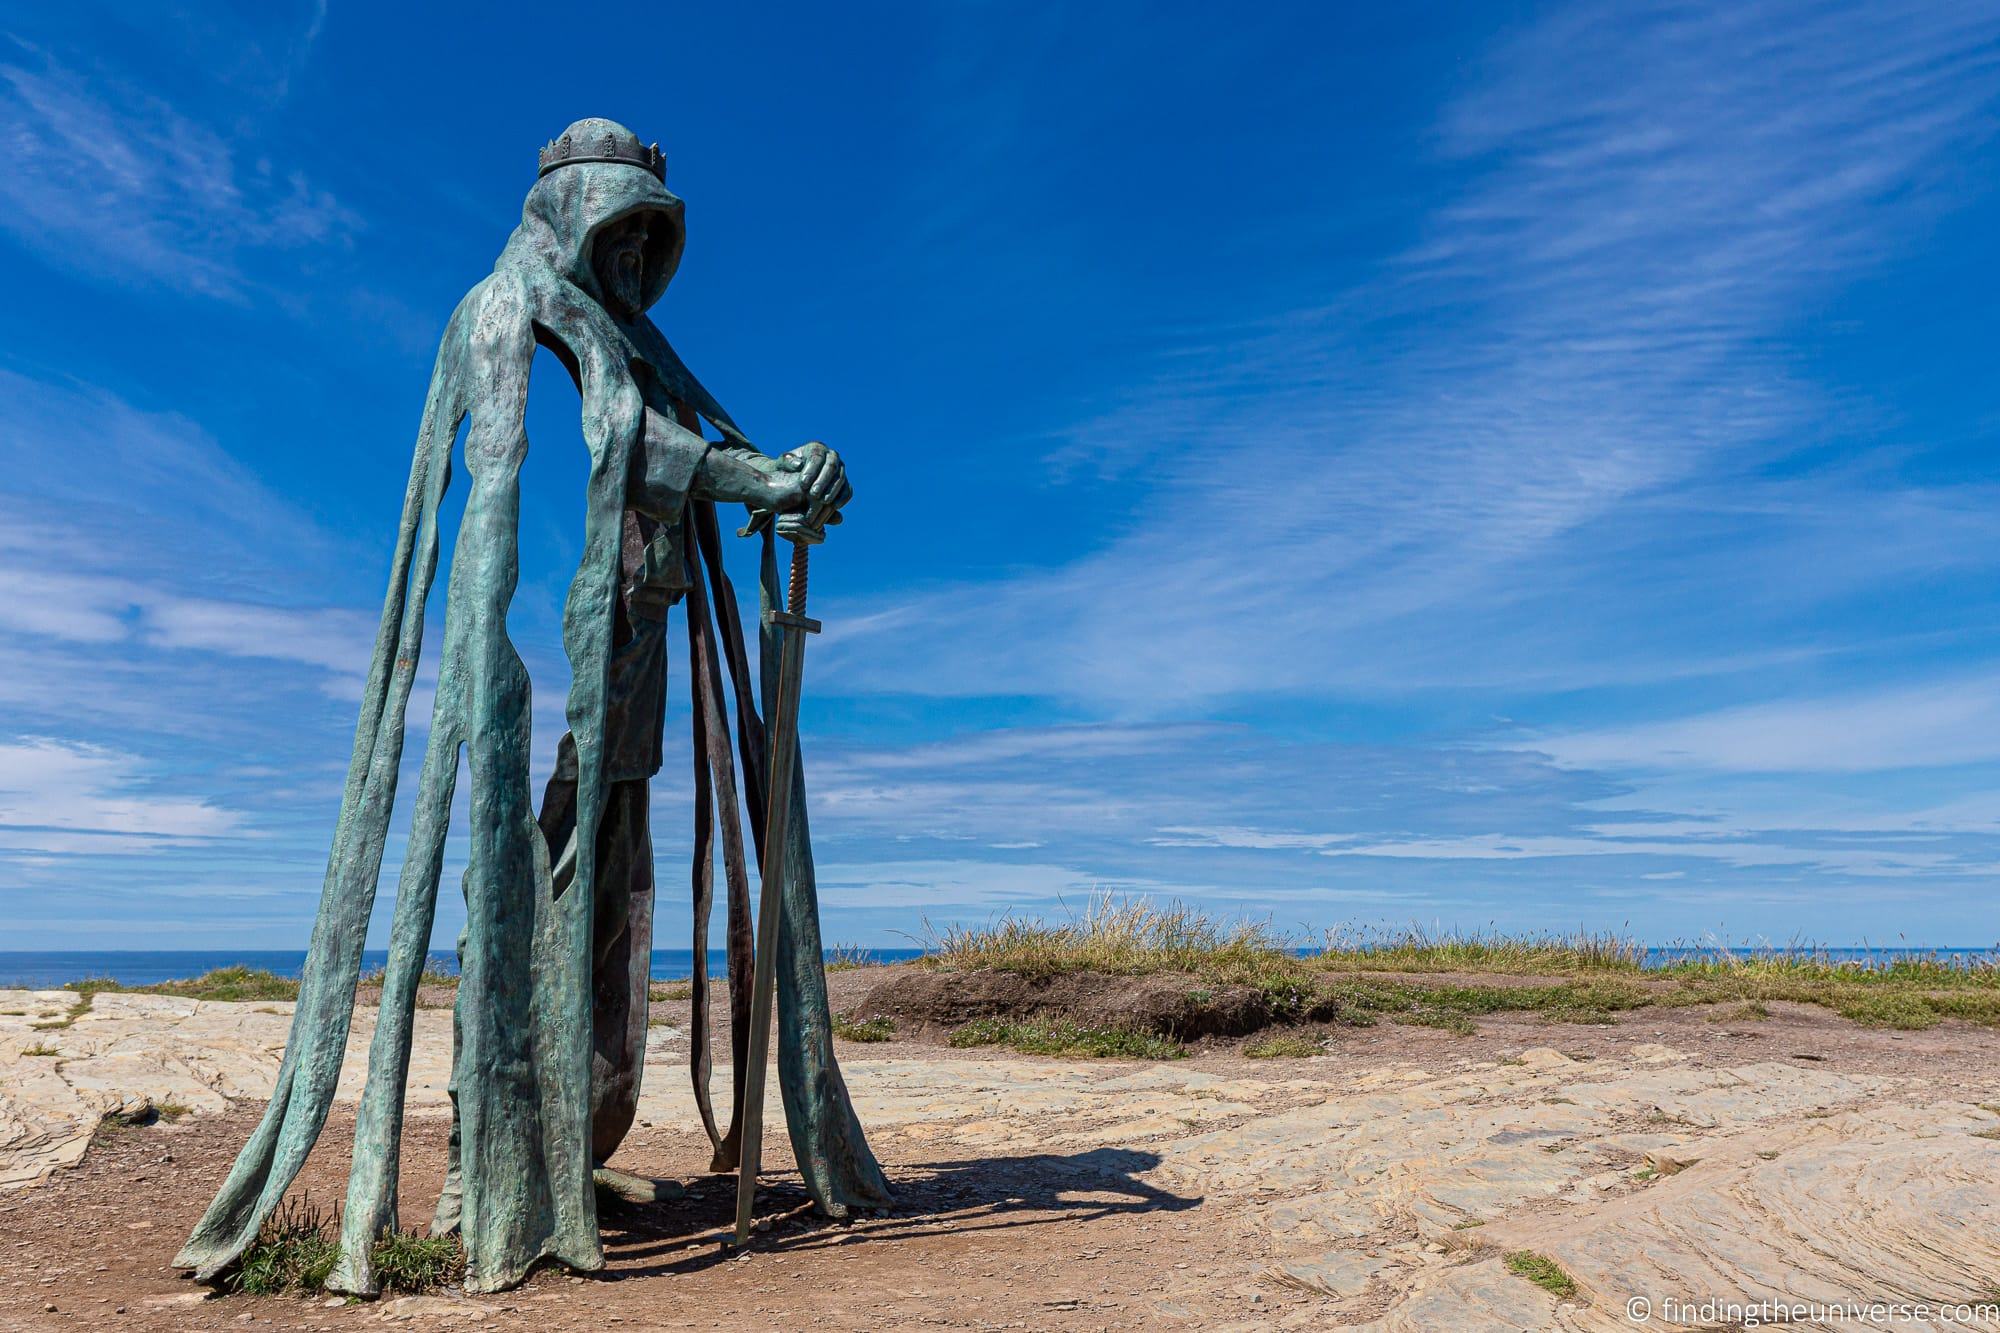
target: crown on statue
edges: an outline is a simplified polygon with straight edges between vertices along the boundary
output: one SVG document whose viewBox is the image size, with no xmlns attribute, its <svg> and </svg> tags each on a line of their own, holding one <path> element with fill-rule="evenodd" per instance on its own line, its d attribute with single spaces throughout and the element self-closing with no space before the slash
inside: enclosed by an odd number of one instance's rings
<svg viewBox="0 0 2000 1333">
<path fill-rule="evenodd" d="M 562 166 L 581 163 L 621 163 L 645 169 L 657 179 L 664 181 L 664 156 L 657 143 L 642 145 L 636 136 L 622 126 L 606 120 L 591 119 L 576 122 L 540 151 L 538 178 Z"/>
</svg>

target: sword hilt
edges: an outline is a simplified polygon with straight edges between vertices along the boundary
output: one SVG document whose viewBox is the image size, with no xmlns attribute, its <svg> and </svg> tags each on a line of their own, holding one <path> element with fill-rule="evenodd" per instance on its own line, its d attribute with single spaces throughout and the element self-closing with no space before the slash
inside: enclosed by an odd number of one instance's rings
<svg viewBox="0 0 2000 1333">
<path fill-rule="evenodd" d="M 791 562 L 787 609 L 793 616 L 805 616 L 808 585 L 808 558 L 810 543 L 796 542 L 793 546 Z"/>
<path fill-rule="evenodd" d="M 820 628 L 820 623 L 805 615 L 808 584 L 808 554 L 810 547 L 824 541 L 824 529 L 817 523 L 811 522 L 803 514 L 786 514 L 777 519 L 775 532 L 793 544 L 787 602 L 784 611 L 773 610 L 768 614 L 772 623 L 816 633 Z"/>
</svg>

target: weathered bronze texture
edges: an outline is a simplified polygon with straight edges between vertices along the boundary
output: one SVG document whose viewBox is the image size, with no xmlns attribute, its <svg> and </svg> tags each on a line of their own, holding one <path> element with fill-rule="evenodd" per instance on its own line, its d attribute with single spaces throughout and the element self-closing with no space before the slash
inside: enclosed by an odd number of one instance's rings
<svg viewBox="0 0 2000 1333">
<path fill-rule="evenodd" d="M 662 750 L 668 607 L 687 600 L 695 746 L 693 1076 L 717 1171 L 734 1167 L 741 1137 L 754 946 L 775 973 L 781 1096 L 798 1165 L 819 1208 L 834 1216 L 888 1202 L 887 1186 L 854 1114 L 833 1053 L 797 741 L 783 746 L 791 777 L 768 799 L 764 721 L 778 699 L 779 627 L 761 625 L 756 686 L 722 553 L 716 502 L 745 502 L 762 534 L 760 589 L 767 612 L 779 601 L 771 517 L 834 523 L 851 493 L 840 458 L 816 442 L 774 460 L 755 448 L 689 371 L 645 313 L 663 294 L 683 250 L 682 202 L 664 188 L 662 156 L 612 121 L 583 120 L 546 148 L 522 218 L 491 273 L 460 302 L 445 331 L 427 398 L 332 851 L 286 1053 L 267 1112 L 175 1262 L 210 1281 L 235 1264 L 294 1179 L 325 1122 L 348 1033 L 362 951 L 385 849 L 440 540 L 439 514 L 461 425 L 469 493 L 452 557 L 436 695 L 397 896 L 378 1018 L 357 1124 L 334 1290 L 371 1294 L 370 1241 L 397 1222 L 396 1174 L 416 991 L 429 943 L 461 753 L 468 769 L 471 821 L 455 1030 L 451 1158 L 432 1229 L 463 1234 L 469 1291 L 506 1289 L 544 1258 L 584 1271 L 602 1266 L 593 1176 L 631 1126 L 643 1061 L 654 876 L 647 810 Z M 588 471 L 583 555 L 565 606 L 563 639 L 572 674 L 565 734 L 539 815 L 529 806 L 530 678 L 505 629 L 514 586 L 528 372 L 538 344 L 558 357 L 580 389 Z M 728 953 L 736 1080 L 730 1128 L 719 1130 L 709 1094 L 707 932 L 718 827 L 728 892 Z M 759 854 L 771 803 L 787 803 L 775 936 L 751 939 L 745 847 L 735 811 L 738 766 Z M 735 701 L 732 749 L 724 678 Z"/>
<path fill-rule="evenodd" d="M 809 547 L 823 539 L 819 531 L 782 519 L 778 529 L 793 542 L 787 608 L 765 612 L 765 623 L 781 636 L 778 692 L 771 713 L 768 814 L 760 905 L 743 1110 L 744 1137 L 739 1169 L 735 1242 L 746 1243 L 751 1231 L 758 1174 L 761 1168 L 762 1118 L 779 923 L 779 897 L 767 887 L 785 882 L 790 801 L 784 798 L 791 786 L 806 634 L 820 632 L 820 624 L 806 616 Z"/>
</svg>

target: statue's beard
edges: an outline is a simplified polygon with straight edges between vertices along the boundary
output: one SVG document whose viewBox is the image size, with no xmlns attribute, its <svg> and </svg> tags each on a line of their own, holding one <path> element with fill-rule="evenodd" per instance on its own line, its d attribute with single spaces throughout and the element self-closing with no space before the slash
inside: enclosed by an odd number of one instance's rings
<svg viewBox="0 0 2000 1333">
<path fill-rule="evenodd" d="M 596 275 L 607 306 L 617 318 L 627 321 L 637 318 L 643 311 L 643 282 L 644 270 L 641 246 L 635 241 L 617 243 L 598 256 Z"/>
</svg>

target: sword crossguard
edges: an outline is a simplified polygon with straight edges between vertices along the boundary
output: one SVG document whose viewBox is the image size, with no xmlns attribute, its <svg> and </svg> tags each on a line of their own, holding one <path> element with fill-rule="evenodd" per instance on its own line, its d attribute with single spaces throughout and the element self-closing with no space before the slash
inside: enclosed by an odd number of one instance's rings
<svg viewBox="0 0 2000 1333">
<path fill-rule="evenodd" d="M 766 613 L 766 621 L 771 625 L 799 630 L 806 633 L 819 633 L 822 629 L 822 623 L 816 619 L 783 610 L 773 609 Z"/>
</svg>

